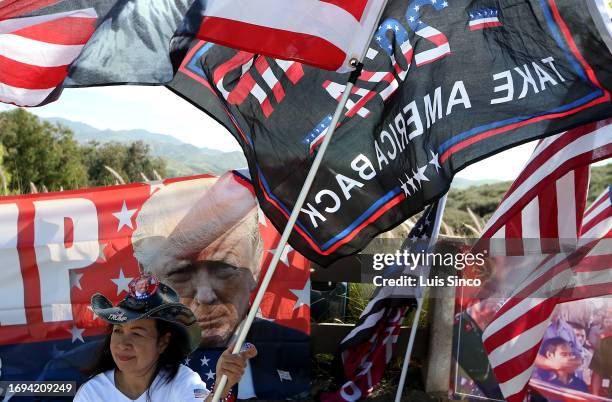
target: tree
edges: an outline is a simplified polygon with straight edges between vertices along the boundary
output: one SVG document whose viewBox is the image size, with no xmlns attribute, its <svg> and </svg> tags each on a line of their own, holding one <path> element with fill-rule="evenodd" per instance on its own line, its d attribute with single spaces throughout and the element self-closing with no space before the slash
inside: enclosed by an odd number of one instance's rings
<svg viewBox="0 0 612 402">
<path fill-rule="evenodd" d="M 95 142 L 91 142 L 87 145 L 83 147 L 83 159 L 86 166 L 91 185 L 114 185 L 116 180 L 113 176 L 104 166 L 108 166 L 117 172 L 127 182 L 142 181 L 141 172 L 152 180 L 154 176 L 153 169 L 157 172 L 164 178 L 166 174 L 166 165 L 164 160 L 160 158 L 155 158 L 150 155 L 149 146 L 141 141 L 137 141 L 128 145 L 113 142 L 102 144 Z"/>
<path fill-rule="evenodd" d="M 7 174 L 9 191 L 22 192 L 29 187 L 30 181 L 38 187 L 46 186 L 49 190 L 58 190 L 62 188 L 78 188 L 88 185 L 88 180 L 86 170 L 81 160 L 80 147 L 74 139 L 71 131 L 65 127 L 57 126 L 41 121 L 34 115 L 22 109 L 16 109 L 12 111 L 0 113 L 0 142 L 6 150 L 3 166 Z"/>
</svg>

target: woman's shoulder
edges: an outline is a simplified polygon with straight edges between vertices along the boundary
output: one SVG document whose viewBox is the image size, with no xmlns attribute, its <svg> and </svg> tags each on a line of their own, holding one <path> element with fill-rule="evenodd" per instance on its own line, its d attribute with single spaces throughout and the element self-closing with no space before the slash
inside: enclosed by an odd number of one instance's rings
<svg viewBox="0 0 612 402">
<path fill-rule="evenodd" d="M 172 382 L 172 387 L 174 395 L 181 395 L 182 400 L 192 400 L 194 396 L 198 397 L 206 396 L 209 392 L 205 383 L 197 372 L 186 366 L 181 364 L 175 377 Z"/>
<path fill-rule="evenodd" d="M 109 369 L 109 371 L 98 374 L 92 377 L 80 386 L 75 396 L 74 402 L 79 402 L 81 401 L 86 402 L 90 400 L 95 400 L 103 392 L 107 393 L 110 388 L 108 386 L 114 386 L 112 379 L 113 371 Z"/>
<path fill-rule="evenodd" d="M 177 374 L 175 378 L 175 381 L 183 382 L 186 381 L 202 381 L 200 375 L 189 367 L 185 365 L 181 364 L 178 369 Z"/>
</svg>

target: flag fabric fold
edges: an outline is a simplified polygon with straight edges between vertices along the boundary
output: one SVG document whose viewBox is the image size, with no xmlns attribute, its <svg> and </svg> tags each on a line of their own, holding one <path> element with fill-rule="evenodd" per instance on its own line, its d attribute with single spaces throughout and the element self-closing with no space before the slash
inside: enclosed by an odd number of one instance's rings
<svg viewBox="0 0 612 402">
<path fill-rule="evenodd" d="M 483 332 L 483 344 L 503 395 L 509 402 L 522 401 L 526 394 L 540 346 L 554 309 L 558 303 L 610 294 L 612 287 L 612 266 L 610 237 L 612 233 L 612 211 L 609 207 L 609 188 L 585 211 L 589 180 L 589 164 L 612 156 L 612 122 L 608 120 L 581 127 L 541 141 L 536 148 L 526 166 L 506 194 L 484 230 L 483 239 L 493 239 L 501 243 L 491 243 L 491 251 L 501 255 L 542 255 L 527 271 L 520 285 L 512 292 Z"/>
<path fill-rule="evenodd" d="M 197 28 L 197 32 L 191 32 L 192 36 L 226 46 L 278 58 L 297 61 L 328 70 L 343 72 L 350 71 L 354 68 L 348 65 L 351 58 L 360 59 L 365 48 L 369 45 L 370 35 L 385 2 L 381 0 L 327 1 L 300 0 L 288 2 L 281 0 L 236 0 L 229 2 L 225 0 L 202 1 L 198 0 L 195 4 L 202 17 L 201 24 L 194 24 Z"/>
<path fill-rule="evenodd" d="M 373 296 L 364 309 L 353 329 L 341 342 L 339 349 L 346 381 L 337 392 L 323 394 L 321 400 L 325 402 L 335 402 L 352 401 L 367 397 L 381 380 L 387 365 L 391 359 L 403 320 L 408 310 L 417 304 L 417 298 L 423 297 L 419 281 L 416 286 L 385 286 L 377 288 Z M 442 201 L 430 205 L 415 225 L 400 248 L 415 254 L 427 251 L 433 244 L 438 234 L 433 232 L 440 225 L 436 221 L 441 219 L 444 206 Z M 429 267 L 407 265 L 389 267 L 383 272 L 386 278 L 397 278 L 401 276 L 410 276 L 418 279 L 429 277 Z"/>
</svg>

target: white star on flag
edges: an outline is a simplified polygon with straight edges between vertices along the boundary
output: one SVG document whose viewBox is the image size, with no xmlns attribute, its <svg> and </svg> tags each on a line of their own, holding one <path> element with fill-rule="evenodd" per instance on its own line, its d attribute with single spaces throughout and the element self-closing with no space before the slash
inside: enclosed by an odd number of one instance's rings
<svg viewBox="0 0 612 402">
<path fill-rule="evenodd" d="M 432 159 L 428 163 L 434 165 L 437 173 L 441 167 L 439 164 L 438 155 L 438 154 L 430 150 L 431 155 L 432 153 Z"/>
<path fill-rule="evenodd" d="M 407 182 L 412 188 L 415 192 L 419 189 L 418 188 L 414 183 L 414 178 L 409 177 L 405 172 L 406 179 L 407 177 Z"/>
<path fill-rule="evenodd" d="M 188 366 L 190 362 L 191 359 L 188 357 L 186 357 L 184 361 L 184 365 Z"/>
<path fill-rule="evenodd" d="M 119 277 L 114 279 L 111 279 L 112 283 L 113 281 L 117 287 L 117 295 L 120 295 L 123 291 L 128 292 L 129 292 L 129 288 L 128 286 L 131 281 L 134 278 L 130 277 L 125 277 L 123 272 L 121 268 L 120 269 Z"/>
<path fill-rule="evenodd" d="M 417 172 L 415 173 L 413 170 L 414 177 L 418 182 L 419 185 L 421 185 L 421 182 L 424 181 L 429 181 L 429 180 L 424 174 L 424 173 L 426 169 L 426 165 L 422 167 L 419 167 Z"/>
<path fill-rule="evenodd" d="M 408 188 L 408 183 L 406 182 L 402 182 L 402 181 L 398 179 L 400 182 L 401 186 L 400 186 L 402 190 L 404 193 L 405 197 L 408 197 L 410 194 L 410 192 Z"/>
<path fill-rule="evenodd" d="M 71 289 L 72 287 L 76 287 L 81 290 L 83 290 L 81 286 L 80 281 L 84 274 L 77 273 L 76 271 L 72 270 L 70 270 L 69 275 L 70 285 Z"/>
<path fill-rule="evenodd" d="M 72 337 L 72 343 L 74 343 L 77 339 L 84 343 L 84 338 L 83 340 L 82 334 L 85 330 L 84 328 L 82 329 L 75 326 L 74 325 L 71 329 L 67 329 L 67 331 L 71 333 Z"/>
<path fill-rule="evenodd" d="M 304 305 L 310 306 L 310 279 L 308 279 L 305 284 L 303 289 L 289 289 L 293 294 L 298 297 L 293 308 L 294 310 Z"/>
<path fill-rule="evenodd" d="M 287 245 L 286 245 L 282 252 L 280 259 L 281 262 L 287 266 L 290 266 L 288 259 L 289 258 L 288 254 L 294 250 L 291 246 Z M 275 254 L 277 249 L 272 249 L 268 251 L 274 255 Z"/>
<path fill-rule="evenodd" d="M 128 209 L 125 200 L 124 202 L 121 211 L 113 213 L 111 214 L 119 220 L 117 231 L 119 232 L 124 226 L 128 226 L 131 229 L 133 229 L 132 218 L 135 213 L 136 213 L 136 209 Z"/>
<path fill-rule="evenodd" d="M 210 360 L 211 359 L 209 359 L 205 356 L 203 356 L 201 360 L 201 366 L 208 366 L 208 364 Z"/>
<path fill-rule="evenodd" d="M 211 371 L 210 369 L 208 373 L 206 373 L 207 379 L 208 380 L 210 380 L 214 378 L 215 377 L 215 373 Z"/>
</svg>

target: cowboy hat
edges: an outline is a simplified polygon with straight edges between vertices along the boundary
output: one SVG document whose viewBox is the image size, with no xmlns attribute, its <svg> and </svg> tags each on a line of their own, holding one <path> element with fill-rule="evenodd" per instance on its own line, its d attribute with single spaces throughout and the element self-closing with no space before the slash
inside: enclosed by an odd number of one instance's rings
<svg viewBox="0 0 612 402">
<path fill-rule="evenodd" d="M 179 297 L 176 291 L 169 286 L 159 281 L 154 275 L 144 274 L 130 281 L 128 286 L 129 290 L 128 295 L 114 307 L 108 298 L 98 292 L 91 297 L 91 306 L 94 313 L 103 320 L 111 324 L 122 324 L 141 319 L 159 319 L 171 323 L 184 332 L 188 341 L 187 348 L 191 354 L 199 345 L 201 340 L 201 330 L 193 313 L 189 308 L 179 302 Z"/>
</svg>

